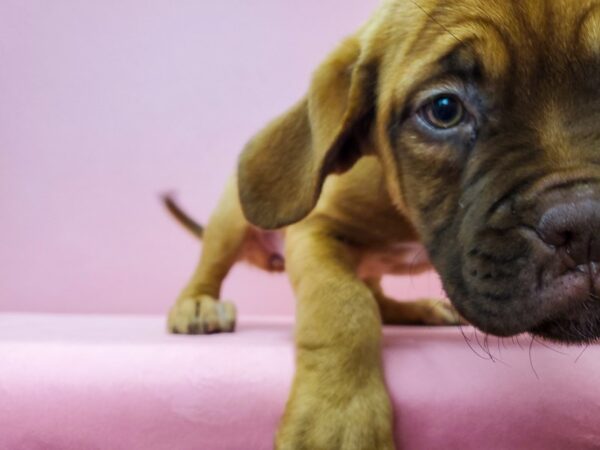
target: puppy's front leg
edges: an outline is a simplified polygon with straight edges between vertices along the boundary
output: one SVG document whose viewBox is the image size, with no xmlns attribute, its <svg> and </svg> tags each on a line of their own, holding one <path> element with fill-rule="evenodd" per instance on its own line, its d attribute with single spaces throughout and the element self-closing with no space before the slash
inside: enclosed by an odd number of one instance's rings
<svg viewBox="0 0 600 450">
<path fill-rule="evenodd" d="M 277 449 L 331 450 L 335 449 L 354 450 L 393 449 L 392 409 L 383 378 L 380 345 L 381 335 L 381 320 L 375 299 L 371 291 L 355 274 L 357 257 L 349 247 L 338 239 L 325 220 L 314 218 L 289 227 L 286 239 L 286 256 L 290 277 L 298 300 L 296 340 L 297 349 L 296 372 L 292 390 L 276 440 Z"/>
</svg>

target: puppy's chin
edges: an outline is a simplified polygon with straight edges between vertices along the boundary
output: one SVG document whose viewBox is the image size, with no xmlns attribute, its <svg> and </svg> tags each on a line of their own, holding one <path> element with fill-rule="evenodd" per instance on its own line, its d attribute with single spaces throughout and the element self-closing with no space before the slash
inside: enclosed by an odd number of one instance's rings
<svg viewBox="0 0 600 450">
<path fill-rule="evenodd" d="M 588 344 L 600 341 L 600 305 L 598 301 L 592 299 L 584 301 L 568 315 L 558 318 L 545 321 L 529 330 L 533 335 L 555 342 L 571 344 Z"/>
<path fill-rule="evenodd" d="M 509 337 L 526 333 L 548 340 L 565 344 L 591 343 L 600 341 L 600 302 L 597 297 L 589 292 L 589 280 L 577 275 L 559 277 L 539 290 L 533 289 L 526 293 L 516 289 L 513 296 L 501 299 L 491 299 L 475 295 L 459 296 L 452 301 L 455 307 L 470 323 L 483 332 L 502 337 Z"/>
<path fill-rule="evenodd" d="M 542 338 L 546 340 L 564 344 L 590 344 L 599 342 L 600 338 L 594 336 L 600 335 L 600 323 L 597 319 L 593 324 L 585 323 L 575 320 L 557 320 L 544 323 L 529 332 L 533 335 Z"/>
<path fill-rule="evenodd" d="M 563 317 L 544 321 L 537 325 L 530 327 L 523 327 L 516 324 L 496 324 L 489 321 L 479 321 L 476 319 L 471 322 L 475 327 L 484 332 L 493 335 L 501 337 L 510 337 L 526 333 L 550 341 L 563 344 L 588 344 L 600 342 L 600 309 L 592 313 L 589 310 L 593 308 L 591 305 L 582 307 L 579 316 L 571 318 Z"/>
<path fill-rule="evenodd" d="M 501 337 L 510 337 L 529 332 L 537 325 L 525 316 L 516 315 L 511 312 L 509 307 L 503 310 L 493 310 L 486 308 L 486 304 L 481 302 L 488 302 L 490 299 L 476 299 L 473 296 L 464 302 L 455 299 L 451 301 L 459 313 L 472 325 L 484 333 Z M 475 306 L 476 302 L 479 305 Z"/>
</svg>

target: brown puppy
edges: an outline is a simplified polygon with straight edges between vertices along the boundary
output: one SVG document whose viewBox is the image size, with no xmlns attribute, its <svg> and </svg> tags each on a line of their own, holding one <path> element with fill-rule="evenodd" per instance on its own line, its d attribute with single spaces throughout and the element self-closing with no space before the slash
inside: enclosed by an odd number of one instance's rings
<svg viewBox="0 0 600 450">
<path fill-rule="evenodd" d="M 218 302 L 221 283 L 232 265 L 243 257 L 268 270 L 283 270 L 283 261 L 277 250 L 277 238 L 285 236 L 285 265 L 297 296 L 297 369 L 292 392 L 277 437 L 277 449 L 393 449 L 391 409 L 382 374 L 379 345 L 381 318 L 386 323 L 453 323 L 457 317 L 436 302 L 398 304 L 384 297 L 377 283 L 383 273 L 405 273 L 418 243 L 423 244 L 455 307 L 468 320 L 486 332 L 505 336 L 525 332 L 565 342 L 589 342 L 600 337 L 599 271 L 600 247 L 600 2 L 594 0 L 507 0 L 493 3 L 483 0 L 387 0 L 365 26 L 341 44 L 317 70 L 306 97 L 253 138 L 241 155 L 237 174 L 230 182 L 221 203 L 204 232 L 204 249 L 199 267 L 169 315 L 169 329 L 179 333 L 230 331 L 234 327 L 235 308 Z"/>
</svg>

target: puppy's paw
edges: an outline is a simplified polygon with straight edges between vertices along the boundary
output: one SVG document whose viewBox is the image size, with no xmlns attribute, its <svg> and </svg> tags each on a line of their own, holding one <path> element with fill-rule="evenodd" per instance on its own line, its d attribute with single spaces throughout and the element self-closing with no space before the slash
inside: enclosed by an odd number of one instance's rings
<svg viewBox="0 0 600 450">
<path fill-rule="evenodd" d="M 341 385 L 339 395 L 331 391 L 325 392 L 317 387 L 313 393 L 297 391 L 288 404 L 285 415 L 277 433 L 275 448 L 279 450 L 328 450 L 332 449 L 347 450 L 394 450 L 395 446 L 393 437 L 391 408 L 387 393 L 382 385 L 372 389 L 365 387 L 347 397 L 347 386 Z"/>
<path fill-rule="evenodd" d="M 453 306 L 446 301 L 435 299 L 425 299 L 414 302 L 415 307 L 418 311 L 423 325 L 434 326 L 447 326 L 468 325 L 468 321 L 467 323 Z"/>
<path fill-rule="evenodd" d="M 210 334 L 222 332 L 233 332 L 235 328 L 236 316 L 236 309 L 234 304 L 216 300 L 208 296 L 200 296 L 196 297 L 186 297 L 179 299 L 170 311 L 168 318 L 168 329 L 171 333 L 196 335 L 197 334 Z"/>
</svg>

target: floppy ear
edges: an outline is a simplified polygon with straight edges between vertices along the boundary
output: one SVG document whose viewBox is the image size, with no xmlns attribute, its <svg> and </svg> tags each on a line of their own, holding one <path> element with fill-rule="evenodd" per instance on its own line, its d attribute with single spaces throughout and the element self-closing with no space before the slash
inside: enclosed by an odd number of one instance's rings
<svg viewBox="0 0 600 450">
<path fill-rule="evenodd" d="M 238 183 L 241 205 L 247 220 L 260 227 L 269 229 L 278 228 L 299 221 L 311 212 L 317 202 L 325 179 L 328 174 L 348 170 L 360 156 L 359 136 L 374 110 L 375 64 L 366 62 L 358 37 L 351 37 L 342 43 L 316 71 L 307 96 L 285 114 L 275 120 L 249 142 L 239 159 L 238 174 Z"/>
</svg>

